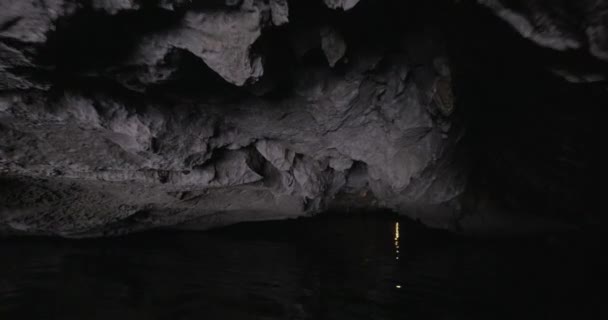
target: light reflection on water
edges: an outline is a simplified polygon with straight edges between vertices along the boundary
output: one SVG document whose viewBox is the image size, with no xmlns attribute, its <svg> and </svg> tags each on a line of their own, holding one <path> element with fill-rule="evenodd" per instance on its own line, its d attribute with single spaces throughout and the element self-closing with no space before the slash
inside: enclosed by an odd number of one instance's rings
<svg viewBox="0 0 608 320">
<path fill-rule="evenodd" d="M 394 217 L 351 217 L 242 225 L 211 233 L 149 233 L 118 239 L 87 241 L 52 241 L 48 239 L 8 240 L 0 241 L 0 319 L 353 319 L 484 319 L 545 318 L 555 315 L 584 319 L 602 308 L 604 301 L 593 294 L 591 288 L 598 285 L 595 270 L 604 270 L 604 266 L 588 257 L 578 244 L 558 246 L 535 240 L 524 243 L 476 241 L 457 239 L 441 234 L 429 233 L 406 221 L 395 221 Z"/>
<path fill-rule="evenodd" d="M 400 228 L 398 220 L 395 222 L 394 235 L 395 255 L 395 260 L 399 260 L 399 254 L 400 256 L 399 247 Z M 394 288 L 401 289 L 402 286 L 400 284 L 396 284 Z"/>
<path fill-rule="evenodd" d="M 397 261 L 399 258 L 399 238 L 400 236 L 399 231 L 400 233 L 399 221 L 395 222 L 394 240 L 395 250 L 395 257 Z"/>
</svg>

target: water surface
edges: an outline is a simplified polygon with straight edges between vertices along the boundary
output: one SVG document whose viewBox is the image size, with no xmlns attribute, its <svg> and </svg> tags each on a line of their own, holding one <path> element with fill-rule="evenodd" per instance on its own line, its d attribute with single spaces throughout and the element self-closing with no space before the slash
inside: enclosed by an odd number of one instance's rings
<svg viewBox="0 0 608 320">
<path fill-rule="evenodd" d="M 293 221 L 244 224 L 212 232 L 154 232 L 113 239 L 72 241 L 43 238 L 17 239 L 2 239 L 0 243 L 0 319 L 355 319 L 549 319 L 568 317 L 575 319 L 599 319 L 606 305 L 602 274 L 607 265 L 602 261 L 603 249 L 597 240 L 566 237 L 545 237 L 522 240 L 463 239 L 436 232 L 430 232 L 412 223 L 389 216 L 323 218 Z"/>
</svg>

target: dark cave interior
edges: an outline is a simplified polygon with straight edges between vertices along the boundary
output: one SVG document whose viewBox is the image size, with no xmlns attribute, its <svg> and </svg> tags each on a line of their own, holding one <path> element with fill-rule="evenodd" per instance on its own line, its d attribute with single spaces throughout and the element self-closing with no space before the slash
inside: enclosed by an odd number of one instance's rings
<svg viewBox="0 0 608 320">
<path fill-rule="evenodd" d="M 0 0 L 0 255 L 0 319 L 396 319 L 601 319 L 606 310 L 602 290 L 606 287 L 605 232 L 608 222 L 602 208 L 602 130 L 608 89 L 608 1 L 475 0 Z"/>
<path fill-rule="evenodd" d="M 180 63 L 179 72 L 174 79 L 160 86 L 159 91 L 165 90 L 163 86 L 193 94 L 225 92 L 225 96 L 256 94 L 268 99 L 279 98 L 291 89 L 292 77 L 301 67 L 325 65 L 323 54 L 319 46 L 299 58 L 289 48 L 279 44 L 289 42 L 295 30 L 317 27 L 329 20 L 342 31 L 349 46 L 363 50 L 375 48 L 396 54 L 407 52 L 407 40 L 402 43 L 395 41 L 395 34 L 415 34 L 426 29 L 445 35 L 453 69 L 457 109 L 465 124 L 469 151 L 473 157 L 473 197 L 488 196 L 515 211 L 565 218 L 569 221 L 595 223 L 604 216 L 598 210 L 601 198 L 598 177 L 603 104 L 608 98 L 604 83 L 570 83 L 551 71 L 553 67 L 577 71 L 608 71 L 606 64 L 583 52 L 558 52 L 538 46 L 521 36 L 488 10 L 470 2 L 448 6 L 444 1 L 366 1 L 347 15 L 326 8 L 321 5 L 293 2 L 291 24 L 272 30 L 257 43 L 258 49 L 267 53 L 267 73 L 262 83 L 243 89 L 229 85 L 188 52 L 175 53 Z M 77 74 L 98 64 L 110 63 L 127 52 L 132 33 L 158 27 L 158 21 L 169 23 L 177 20 L 173 14 L 139 12 L 134 16 L 108 18 L 94 14 L 80 17 L 84 26 L 72 22 L 68 31 L 59 31 L 55 55 L 43 53 L 42 57 L 53 57 L 59 75 L 69 74 L 72 67 Z M 339 73 L 348 68 L 348 61 L 342 61 L 334 71 Z M 416 59 L 424 59 L 424 52 L 412 52 Z M 260 91 L 256 90 L 266 79 L 269 84 Z M 77 41 L 84 38 L 91 41 Z"/>
<path fill-rule="evenodd" d="M 318 30 L 329 24 L 343 35 L 349 50 L 330 72 L 344 78 L 356 67 L 359 52 L 383 52 L 376 70 L 392 68 L 391 58 L 405 55 L 412 66 L 434 64 L 427 51 L 440 47 L 447 51 L 450 66 L 456 113 L 454 125 L 465 128 L 465 137 L 457 156 L 466 158 L 462 171 L 471 170 L 470 182 L 463 196 L 465 212 L 479 210 L 480 203 L 487 200 L 495 206 L 522 213 L 562 219 L 572 223 L 592 226 L 605 219 L 598 209 L 601 189 L 598 175 L 603 104 L 608 99 L 604 81 L 575 83 L 565 80 L 564 71 L 576 75 L 591 72 L 606 74 L 608 65 L 583 50 L 558 51 L 542 47 L 523 37 L 489 10 L 471 1 L 363 1 L 347 12 L 329 9 L 320 2 L 290 1 L 289 24 L 269 27 L 253 46 L 253 51 L 264 57 L 264 76 L 257 82 L 238 87 L 227 82 L 191 52 L 176 47 L 166 56 L 158 69 L 169 74 L 151 83 L 141 83 L 137 65 L 116 68 L 117 61 L 127 59 L 137 38 L 178 25 L 186 12 L 193 9 L 210 11 L 237 10 L 238 1 L 227 6 L 221 1 L 196 3 L 170 11 L 156 7 L 149 1 L 142 4 L 141 8 L 112 14 L 86 6 L 75 15 L 59 19 L 42 47 L 31 52 L 24 50 L 39 67 L 13 67 L 12 71 L 48 85 L 49 99 L 60 99 L 67 88 L 90 95 L 105 92 L 141 106 L 143 99 L 156 99 L 172 105 L 179 101 L 245 102 L 249 99 L 268 101 L 283 101 L 295 90 L 298 74 L 327 67 L 320 40 L 310 36 L 310 30 Z M 412 81 L 423 83 L 425 77 L 412 74 Z M 297 46 L 286 45 L 297 42 L 306 48 L 296 53 Z M 13 40 L 2 38 L 7 44 Z M 413 40 L 418 45 L 409 47 Z"/>
</svg>

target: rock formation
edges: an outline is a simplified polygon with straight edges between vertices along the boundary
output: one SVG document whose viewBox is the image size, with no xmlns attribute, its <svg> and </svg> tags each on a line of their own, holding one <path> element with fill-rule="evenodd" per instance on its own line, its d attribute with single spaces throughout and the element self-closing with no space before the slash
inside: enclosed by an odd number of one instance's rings
<svg viewBox="0 0 608 320">
<path fill-rule="evenodd" d="M 436 14 L 435 9 L 457 7 L 448 0 L 416 5 L 383 1 L 325 1 L 250 0 L 234 1 L 108 0 L 2 0 L 0 8 L 0 233 L 81 237 L 115 235 L 158 227 L 201 229 L 242 221 L 288 218 L 315 214 L 328 209 L 387 208 L 441 228 L 458 228 L 463 215 L 463 198 L 470 172 L 469 146 L 463 140 L 466 127 L 454 88 L 456 79 L 443 14 Z M 555 50 L 586 50 L 599 59 L 606 59 L 602 13 L 590 10 L 594 1 L 586 1 L 575 13 L 535 0 L 521 9 L 504 1 L 479 1 L 532 41 Z M 561 73 L 588 80 L 563 64 Z M 585 21 L 584 26 L 565 23 L 577 17 Z"/>
</svg>

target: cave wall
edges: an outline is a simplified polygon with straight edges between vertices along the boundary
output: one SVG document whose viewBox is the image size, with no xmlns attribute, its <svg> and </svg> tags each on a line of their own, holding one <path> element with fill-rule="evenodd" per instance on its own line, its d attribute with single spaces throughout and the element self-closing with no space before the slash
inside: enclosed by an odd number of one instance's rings
<svg viewBox="0 0 608 320">
<path fill-rule="evenodd" d="M 533 1 L 481 0 L 477 1 L 241 0 L 186 1 L 178 0 L 1 0 L 0 21 L 0 233 L 81 237 L 114 235 L 160 227 L 203 229 L 237 222 L 310 216 L 327 210 L 345 211 L 384 207 L 436 227 L 458 230 L 514 228 L 521 217 L 540 217 L 577 222 L 585 219 L 598 198 L 595 175 L 602 106 L 606 98 L 606 42 L 604 1 Z"/>
<path fill-rule="evenodd" d="M 388 2 L 328 1 L 305 5 L 294 1 L 253 1 L 182 2 L 124 1 L 46 1 L 46 9 L 37 2 L 5 1 L 1 29 L 3 78 L 0 116 L 1 228 L 7 233 L 52 234 L 75 237 L 119 234 L 154 227 L 206 228 L 235 222 L 311 215 L 330 208 L 386 207 L 425 220 L 430 224 L 447 227 L 458 210 L 457 198 L 465 188 L 466 172 L 453 157 L 461 135 L 454 112 L 450 68 L 441 29 L 432 21 L 403 21 L 398 13 L 431 8 Z"/>
</svg>

